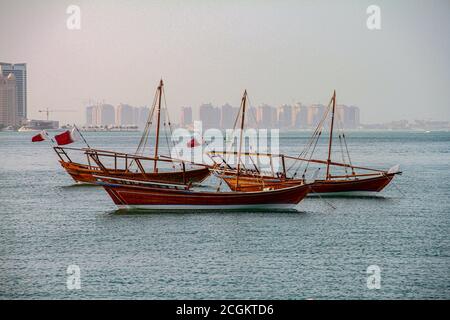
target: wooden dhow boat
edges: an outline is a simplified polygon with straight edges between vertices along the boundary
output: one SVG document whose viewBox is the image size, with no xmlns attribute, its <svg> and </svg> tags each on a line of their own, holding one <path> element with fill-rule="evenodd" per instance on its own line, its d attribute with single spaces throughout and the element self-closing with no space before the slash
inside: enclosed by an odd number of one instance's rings
<svg viewBox="0 0 450 320">
<path fill-rule="evenodd" d="M 259 153 L 242 153 L 231 152 L 238 155 L 238 159 L 243 155 L 251 157 L 258 157 L 263 156 L 271 158 L 270 164 L 273 157 L 279 157 L 282 165 L 282 172 L 271 170 L 272 174 L 263 173 L 256 167 L 252 169 L 238 167 L 238 175 L 226 162 L 225 157 L 229 152 L 210 152 L 211 160 L 218 156 L 221 160 L 211 169 L 224 180 L 231 190 L 251 192 L 262 190 L 272 190 L 304 184 L 306 180 L 306 173 L 311 163 L 325 165 L 326 173 L 323 179 L 318 178 L 320 167 L 313 175 L 310 188 L 312 193 L 321 193 L 368 192 L 380 192 L 391 182 L 395 175 L 400 174 L 399 166 L 395 166 L 387 170 L 382 170 L 352 165 L 345 138 L 345 134 L 339 135 L 342 157 L 349 163 L 332 161 L 331 157 L 332 153 L 333 131 L 335 123 L 336 92 L 334 92 L 327 109 L 303 152 L 297 157 L 280 154 L 276 155 Z M 331 116 L 330 133 L 328 145 L 328 160 L 313 159 L 312 157 L 322 132 L 323 125 L 331 109 Z M 293 174 L 289 174 L 289 168 L 285 168 L 287 159 L 300 164 Z M 345 174 L 332 175 L 330 171 L 332 167 L 344 168 Z M 301 167 L 301 164 L 306 164 L 301 178 L 295 178 Z M 357 174 L 357 170 L 366 172 Z"/>
<path fill-rule="evenodd" d="M 175 161 L 179 168 L 172 166 L 171 170 L 160 170 L 158 165 L 164 163 L 166 166 L 172 162 L 168 156 L 161 158 L 159 147 L 161 126 L 161 122 L 164 121 L 164 126 L 166 126 L 166 119 L 161 119 L 161 110 L 162 101 L 165 101 L 164 92 L 164 85 L 162 80 L 160 80 L 145 128 L 138 147 L 135 154 L 129 154 L 111 151 L 92 148 L 86 142 L 87 148 L 72 148 L 68 147 L 54 146 L 54 150 L 60 159 L 60 164 L 75 181 L 81 183 L 95 183 L 94 174 L 106 174 L 116 177 L 121 177 L 127 179 L 136 179 L 174 183 L 200 183 L 210 175 L 209 169 L 204 166 L 191 166 L 187 169 L 184 162 Z M 146 170 L 138 160 L 131 161 L 131 158 L 136 155 L 143 154 L 145 147 L 149 139 L 150 131 L 154 116 L 156 116 L 156 130 L 154 154 L 153 158 L 145 158 L 152 162 L 150 168 Z M 71 156 L 72 152 L 81 153 L 86 157 L 86 163 L 81 163 L 73 160 Z M 167 106 L 164 115 L 168 117 Z M 167 123 L 170 128 L 170 119 Z"/>
<path fill-rule="evenodd" d="M 150 181 L 131 180 L 109 176 L 105 176 L 95 175 L 98 184 L 102 186 L 110 196 L 115 204 L 121 209 L 244 209 L 248 208 L 259 209 L 285 209 L 292 208 L 305 198 L 309 190 L 309 185 L 296 185 L 279 189 L 250 192 L 240 192 L 232 191 L 228 192 L 214 191 L 209 192 L 191 190 L 189 186 L 177 184 L 158 183 Z"/>
<path fill-rule="evenodd" d="M 329 166 L 344 167 L 355 170 L 364 170 L 371 173 L 364 173 L 338 176 L 334 175 L 327 179 L 319 179 L 316 177 L 310 180 L 311 186 L 311 193 L 328 193 L 351 192 L 380 192 L 390 183 L 394 176 L 401 173 L 396 166 L 386 171 L 356 166 L 352 166 L 332 161 Z M 210 169 L 223 179 L 232 191 L 252 191 L 276 189 L 305 183 L 306 178 L 294 178 L 287 176 L 284 172 L 279 172 L 275 175 L 264 174 L 256 170 L 242 169 L 238 178 L 233 170 L 214 167 Z M 285 155 L 277 155 L 257 153 L 244 153 L 243 155 L 256 157 L 261 156 L 278 157 L 286 159 L 298 160 L 298 158 Z M 311 159 L 307 161 L 327 165 L 328 161 Z M 220 154 L 220 152 L 211 152 L 212 155 Z"/>
<path fill-rule="evenodd" d="M 116 177 L 121 177 L 127 179 L 136 179 L 160 182 L 177 183 L 199 183 L 206 179 L 210 174 L 209 168 L 201 166 L 198 168 L 187 168 L 185 163 L 174 159 L 158 157 L 141 157 L 141 160 L 135 159 L 136 155 L 105 150 L 86 148 L 81 149 L 64 147 L 66 148 L 54 147 L 60 157 L 60 163 L 69 175 L 77 182 L 94 184 L 96 181 L 95 174 L 105 174 Z M 81 151 L 85 154 L 88 164 L 82 164 L 72 161 L 67 152 L 69 150 Z M 164 163 L 168 166 L 176 164 L 181 168 L 179 170 L 157 171 L 152 170 L 156 161 L 158 164 Z M 105 165 L 106 161 L 112 165 Z M 137 167 L 134 169 L 130 168 Z"/>
<path fill-rule="evenodd" d="M 221 183 L 215 191 L 200 191 L 192 190 L 192 185 L 178 184 L 159 183 L 152 181 L 146 181 L 134 179 L 125 179 L 121 177 L 116 177 L 104 174 L 95 174 L 96 183 L 102 186 L 110 196 L 115 204 L 120 208 L 153 209 L 243 209 L 247 208 L 262 209 L 283 209 L 295 207 L 302 199 L 304 199 L 310 190 L 309 185 L 305 184 L 299 184 L 274 190 L 260 190 L 251 192 L 231 191 L 226 192 L 220 191 Z M 138 164 L 145 160 L 143 157 L 135 156 L 131 159 Z M 245 116 L 245 101 L 248 93 L 245 90 L 243 98 L 243 112 Z M 239 164 L 235 175 L 239 177 Z M 242 133 L 240 136 L 240 147 L 242 144 Z"/>
</svg>

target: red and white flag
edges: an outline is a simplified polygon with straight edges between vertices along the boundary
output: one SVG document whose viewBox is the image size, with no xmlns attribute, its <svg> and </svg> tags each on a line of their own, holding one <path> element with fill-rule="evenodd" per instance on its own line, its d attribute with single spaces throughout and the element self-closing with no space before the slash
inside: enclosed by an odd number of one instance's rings
<svg viewBox="0 0 450 320">
<path fill-rule="evenodd" d="M 64 145 L 72 143 L 78 140 L 78 139 L 74 132 L 74 129 L 72 129 L 72 131 L 67 130 L 62 133 L 57 135 L 54 137 L 58 145 Z"/>
<path fill-rule="evenodd" d="M 33 136 L 31 141 L 34 142 L 38 142 L 46 140 L 46 134 L 45 130 L 42 130 L 41 132 L 34 136 Z"/>
<path fill-rule="evenodd" d="M 202 144 L 200 143 L 194 138 L 193 138 L 187 143 L 187 147 L 190 148 L 194 148 Z"/>
</svg>

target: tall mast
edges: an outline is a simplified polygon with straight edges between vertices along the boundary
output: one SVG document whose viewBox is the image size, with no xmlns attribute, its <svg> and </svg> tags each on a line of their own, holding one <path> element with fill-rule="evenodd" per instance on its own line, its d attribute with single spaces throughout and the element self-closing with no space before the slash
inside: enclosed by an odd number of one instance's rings
<svg viewBox="0 0 450 320">
<path fill-rule="evenodd" d="M 238 161 L 237 166 L 236 185 L 236 190 L 238 187 L 239 178 L 240 166 L 241 159 L 242 143 L 243 131 L 245 119 L 246 103 L 247 92 L 245 89 L 242 99 L 242 113 L 240 137 L 239 148 L 238 156 L 237 161 Z"/>
<path fill-rule="evenodd" d="M 327 166 L 326 179 L 329 179 L 330 175 L 330 166 L 331 160 L 332 140 L 333 136 L 334 120 L 335 113 L 336 97 L 336 91 L 334 90 L 333 96 L 332 98 L 333 102 L 332 109 L 331 126 L 330 131 L 329 144 L 328 153 Z"/>
<path fill-rule="evenodd" d="M 157 160 L 158 156 L 159 138 L 160 125 L 161 105 L 162 95 L 163 85 L 163 81 L 161 78 L 160 83 L 158 88 L 159 94 L 158 100 L 157 115 L 157 123 L 156 130 L 155 153 L 154 158 L 155 156 L 154 167 L 154 172 L 157 172 Z"/>
</svg>

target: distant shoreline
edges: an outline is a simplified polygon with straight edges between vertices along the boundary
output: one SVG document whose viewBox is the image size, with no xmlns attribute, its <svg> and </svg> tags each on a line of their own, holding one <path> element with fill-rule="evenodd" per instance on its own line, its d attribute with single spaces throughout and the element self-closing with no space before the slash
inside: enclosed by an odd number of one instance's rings
<svg viewBox="0 0 450 320">
<path fill-rule="evenodd" d="M 358 132 L 364 133 L 365 132 L 412 132 L 423 133 L 446 132 L 450 132 L 450 128 L 442 128 L 438 129 L 346 129 L 345 132 L 353 133 Z M 80 129 L 81 132 L 87 132 L 110 133 L 116 133 L 131 132 L 141 132 L 144 130 L 138 129 L 109 129 L 86 130 Z M 280 129 L 279 133 L 311 133 L 315 131 L 312 129 Z M 30 130 L 21 132 L 16 130 L 0 130 L 0 133 L 10 133 L 33 134 L 42 130 Z M 69 129 L 65 128 L 60 128 L 58 129 L 46 129 L 46 131 L 51 132 L 60 132 Z M 226 128 L 221 131 L 227 130 Z"/>
</svg>

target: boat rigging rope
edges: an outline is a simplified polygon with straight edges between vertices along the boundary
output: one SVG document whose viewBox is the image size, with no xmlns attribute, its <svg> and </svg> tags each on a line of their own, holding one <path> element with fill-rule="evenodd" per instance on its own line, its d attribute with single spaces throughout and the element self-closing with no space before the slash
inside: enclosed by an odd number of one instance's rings
<svg viewBox="0 0 450 320">
<path fill-rule="evenodd" d="M 349 161 L 349 165 L 350 165 L 352 170 L 352 174 L 354 175 L 356 174 L 353 166 L 351 160 L 347 144 L 346 140 L 345 133 L 343 133 L 343 138 L 347 154 L 347 157 Z"/>
<path fill-rule="evenodd" d="M 158 90 L 156 90 L 153 101 L 153 104 L 148 117 L 144 131 L 139 143 L 139 144 L 135 153 L 137 155 L 141 154 L 142 155 L 148 140 L 148 134 L 150 127 L 151 127 L 155 109 L 156 109 L 156 104 L 158 97 Z"/>
<path fill-rule="evenodd" d="M 403 192 L 397 185 L 392 178 L 391 183 L 397 190 L 398 191 L 399 191 L 401 195 L 405 197 L 406 195 L 407 194 Z"/>
<path fill-rule="evenodd" d="M 338 113 L 337 115 L 338 121 L 339 130 L 342 132 L 342 140 L 343 140 L 346 151 L 348 162 L 349 166 L 350 165 L 352 173 L 352 175 L 354 175 L 356 174 L 353 166 L 352 163 L 349 152 L 347 144 L 344 130 L 343 126 L 343 122 Z M 347 175 L 347 167 L 345 167 L 345 171 Z M 344 163 L 345 165 L 345 161 L 343 161 Z"/>
<path fill-rule="evenodd" d="M 243 113 L 242 115 L 245 102 L 248 102 L 248 109 L 247 113 L 250 113 L 250 116 L 254 116 L 250 100 L 246 93 L 241 102 L 240 107 L 236 118 L 234 122 L 233 129 L 233 138 L 231 142 L 231 147 L 235 146 L 235 137 L 236 127 L 240 118 L 242 122 Z M 258 168 L 254 161 L 249 152 L 250 159 L 258 174 L 256 176 L 251 170 L 246 167 L 244 162 L 241 161 L 239 154 L 236 160 L 236 172 L 239 176 L 237 169 L 240 163 L 242 166 L 241 171 L 261 179 L 258 180 L 263 180 L 262 173 Z M 223 163 L 225 163 L 228 167 L 232 167 L 228 163 L 229 158 L 231 154 L 234 154 L 234 152 L 227 153 L 228 148 L 226 144 L 225 151 L 225 159 L 222 158 Z M 221 177 L 219 185 L 217 191 L 219 191 L 221 185 L 226 172 L 225 170 L 222 170 L 221 174 L 218 175 Z M 244 141 L 239 141 L 239 147 L 240 149 Z M 245 122 L 243 126 L 245 128 Z M 241 127 L 240 130 L 244 130 Z"/>
<path fill-rule="evenodd" d="M 312 145 L 312 143 L 318 139 L 318 136 L 317 136 L 319 133 L 317 127 L 312 137 L 309 139 L 308 143 L 299 155 L 298 158 L 301 158 L 306 157 Z M 299 171 L 301 166 L 302 166 L 303 162 L 304 161 L 300 160 L 295 171 L 294 175 Z M 288 167 L 287 171 L 289 171 L 295 166 L 297 161 L 295 161 Z"/>
<path fill-rule="evenodd" d="M 339 139 L 339 142 L 341 154 L 341 156 L 343 164 L 346 164 L 345 159 L 346 161 L 345 157 L 343 147 L 342 141 L 341 134 L 338 135 Z M 346 176 L 348 173 L 347 168 L 345 165 L 344 169 Z"/>
<path fill-rule="evenodd" d="M 258 123 L 254 113 L 254 108 L 252 108 L 252 105 L 250 99 L 247 94 L 247 100 L 249 108 L 248 108 L 250 115 L 250 116 L 253 120 L 255 124 L 256 130 L 258 130 Z M 251 154 L 251 149 L 250 140 L 249 142 L 249 158 L 258 174 L 261 178 L 263 181 L 262 177 L 262 173 L 258 168 L 253 159 Z M 258 153 L 259 149 L 257 144 L 256 148 L 256 152 L 257 162 L 259 162 L 259 157 Z M 245 169 L 245 165 L 244 163 L 244 167 Z"/>
<path fill-rule="evenodd" d="M 315 151 L 323 129 L 323 126 L 327 118 L 331 108 L 332 99 L 331 99 L 324 114 L 318 124 L 307 146 L 303 150 L 298 157 L 299 158 L 306 157 L 311 149 L 311 147 L 313 148 L 309 156 L 309 158 L 306 162 L 306 166 L 302 175 L 302 179 L 305 179 L 306 173 Z M 293 177 L 295 177 L 300 170 L 304 161 L 305 160 L 299 160 L 299 163 L 294 173 Z M 295 162 L 294 162 L 289 169 L 295 165 Z"/>
<path fill-rule="evenodd" d="M 245 101 L 241 100 L 240 108 L 239 108 L 237 117 L 236 117 L 233 128 L 233 134 L 231 144 L 231 146 L 229 147 L 233 148 L 235 143 L 235 136 L 234 134 L 236 130 L 236 126 L 241 115 L 241 113 L 243 109 L 244 102 Z M 223 157 L 222 160 L 228 167 L 231 167 L 228 162 L 230 155 L 233 152 L 228 153 L 227 150 L 227 144 L 225 147 L 225 160 Z M 225 175 L 225 170 L 224 168 L 219 175 L 220 178 L 216 192 L 219 192 L 222 184 L 223 179 Z M 242 143 L 241 140 L 240 143 Z M 240 159 L 236 160 L 239 161 L 239 160 Z M 237 173 L 237 168 L 236 171 Z"/>
<path fill-rule="evenodd" d="M 326 204 L 330 206 L 334 211 L 337 208 L 329 201 L 328 201 L 321 196 L 320 193 L 316 193 L 311 187 L 310 190 L 310 191 L 315 194 L 318 195 L 318 196 L 322 202 L 323 201 Z"/>
<path fill-rule="evenodd" d="M 305 180 L 306 173 L 309 167 L 309 165 L 311 162 L 311 160 L 317 146 L 318 141 L 321 135 L 322 131 L 320 131 L 315 143 L 313 149 L 311 153 L 308 161 L 307 162 L 306 166 L 302 175 L 302 179 Z M 297 170 L 295 173 L 296 176 L 297 172 Z M 300 170 L 300 167 L 299 168 Z"/>
<path fill-rule="evenodd" d="M 313 144 L 314 144 L 314 148 L 309 158 L 309 160 L 311 160 L 318 140 L 322 132 L 323 127 L 325 120 L 326 120 L 331 109 L 332 99 L 330 99 L 329 103 L 325 112 L 314 131 L 313 134 L 309 140 L 307 144 L 301 152 L 298 157 L 299 158 L 307 157 L 308 154 Z M 299 161 L 300 163 L 295 171 L 294 176 L 295 176 L 300 169 L 304 160 L 296 160 Z M 289 167 L 287 171 L 291 170 L 296 164 L 295 160 Z M 309 166 L 309 162 L 307 166 L 308 167 Z"/>
<path fill-rule="evenodd" d="M 306 166 L 303 173 L 302 177 L 304 180 L 306 172 L 309 166 L 310 161 L 315 151 L 317 144 L 322 132 L 321 128 L 317 133 L 313 134 L 316 136 L 315 140 L 311 140 L 311 144 L 313 143 L 314 141 L 313 149 L 309 157 L 309 160 L 306 161 Z M 296 170 L 295 171 L 292 177 L 295 178 L 300 170 L 302 166 L 305 161 L 301 160 L 300 160 Z M 300 154 L 299 158 L 307 156 L 312 145 L 311 145 L 306 149 L 305 148 L 305 152 Z M 295 165 L 295 161 L 294 164 L 292 165 Z"/>
<path fill-rule="evenodd" d="M 158 96 L 158 90 L 156 90 L 153 101 L 151 110 L 150 110 L 144 130 L 137 148 L 135 152 L 135 156 L 142 155 L 143 155 L 144 150 L 148 140 L 148 133 L 151 126 L 154 113 Z M 130 163 L 126 169 L 129 170 L 133 164 L 134 162 L 134 158 Z"/>
<path fill-rule="evenodd" d="M 164 104 L 166 112 L 165 113 L 167 117 L 168 125 L 170 133 L 170 136 L 173 137 L 173 132 L 170 119 L 170 115 L 168 111 L 166 98 L 165 89 L 163 89 L 163 94 Z M 178 153 L 178 151 L 176 150 L 172 139 L 166 142 L 167 144 L 169 155 L 171 155 L 171 150 L 174 149 L 177 153 L 177 157 L 179 156 Z M 179 163 L 180 166 L 182 166 L 182 163 Z M 167 137 L 166 135 L 166 139 L 167 141 Z"/>
<path fill-rule="evenodd" d="M 171 155 L 170 143 L 169 140 L 167 132 L 167 126 L 166 119 L 163 119 L 163 123 L 164 135 L 169 156 Z M 168 113 L 166 107 L 164 114 L 165 118 L 167 114 Z M 172 163 L 172 168 L 175 168 L 175 166 L 173 162 Z M 170 128 L 170 123 L 169 126 Z"/>
</svg>

